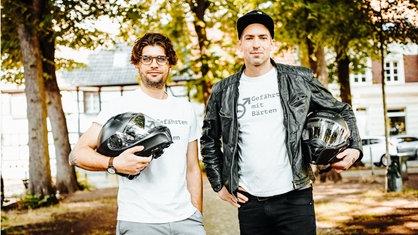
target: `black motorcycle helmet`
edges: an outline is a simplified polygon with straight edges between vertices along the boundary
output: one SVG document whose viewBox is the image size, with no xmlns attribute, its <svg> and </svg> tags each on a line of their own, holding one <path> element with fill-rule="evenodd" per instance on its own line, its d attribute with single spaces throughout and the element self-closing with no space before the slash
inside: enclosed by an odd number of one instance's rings
<svg viewBox="0 0 418 235">
<path fill-rule="evenodd" d="M 107 156 L 115 157 L 127 149 L 136 146 L 144 145 L 144 150 L 135 154 L 139 156 L 149 156 L 151 155 L 155 158 L 160 157 L 163 152 L 163 149 L 169 147 L 172 143 L 172 137 L 169 129 L 150 117 L 140 113 L 122 113 L 111 118 L 105 123 L 99 135 L 97 152 Z"/>
<path fill-rule="evenodd" d="M 163 154 L 163 150 L 172 144 L 172 137 L 170 131 L 167 127 L 162 125 L 157 121 L 146 115 L 141 113 L 133 113 L 128 112 L 119 114 L 109 119 L 103 126 L 98 138 L 98 147 L 96 151 L 104 155 L 111 157 L 115 157 L 117 156 L 127 149 L 136 146 L 144 146 L 143 150 L 134 154 L 141 156 L 151 156 L 156 159 Z"/>
<path fill-rule="evenodd" d="M 350 133 L 347 123 L 340 114 L 327 110 L 309 113 L 302 134 L 302 152 L 305 159 L 310 163 L 318 165 L 326 165 L 338 161 L 336 157 L 339 153 L 346 149 L 349 143 Z"/>
</svg>

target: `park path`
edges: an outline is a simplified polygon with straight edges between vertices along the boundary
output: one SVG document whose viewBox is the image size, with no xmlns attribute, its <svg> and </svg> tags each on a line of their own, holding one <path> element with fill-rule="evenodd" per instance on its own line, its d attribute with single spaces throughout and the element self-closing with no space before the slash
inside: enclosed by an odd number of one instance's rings
<svg viewBox="0 0 418 235">
<path fill-rule="evenodd" d="M 383 193 L 385 186 L 384 174 L 380 172 L 372 177 L 369 171 L 351 170 L 343 174 L 343 180 L 337 183 L 330 181 L 324 183 L 314 182 L 314 191 L 315 207 L 317 214 L 317 229 L 318 235 L 365 234 L 387 234 L 418 234 L 418 201 L 415 193 L 397 194 L 388 194 Z M 58 206 L 60 210 L 34 210 L 27 214 L 31 217 L 36 213 L 40 213 L 36 218 L 51 218 L 42 222 L 40 221 L 35 224 L 20 223 L 14 230 L 21 230 L 29 234 L 55 235 L 78 234 L 114 234 L 115 229 L 117 208 L 116 203 L 117 187 L 105 187 L 90 190 L 79 191 L 66 197 Z M 239 229 L 236 208 L 220 199 L 216 193 L 212 191 L 208 179 L 204 175 L 203 180 L 204 199 L 203 204 L 203 218 L 207 235 L 239 235 Z M 418 167 L 412 167 L 409 179 L 404 186 L 409 189 L 418 190 Z M 15 212 L 1 210 L 12 220 Z M 9 233 L 13 234 L 24 234 L 22 233 Z"/>
</svg>

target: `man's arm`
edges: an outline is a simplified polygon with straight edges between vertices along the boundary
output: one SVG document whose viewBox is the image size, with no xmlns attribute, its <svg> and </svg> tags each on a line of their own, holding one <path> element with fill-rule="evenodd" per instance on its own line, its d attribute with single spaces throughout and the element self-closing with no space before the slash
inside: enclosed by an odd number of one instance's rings
<svg viewBox="0 0 418 235">
<path fill-rule="evenodd" d="M 71 152 L 69 156 L 69 161 L 71 165 L 74 165 L 86 170 L 93 171 L 107 171 L 109 161 L 109 157 L 101 154 L 95 151 L 97 147 L 97 140 L 101 130 L 102 126 L 94 122 L 89 129 L 81 136 Z M 123 152 L 117 157 L 114 158 L 113 165 L 117 172 L 127 174 L 134 175 L 138 173 L 146 167 L 152 159 L 152 157 L 139 157 L 135 155 L 135 153 L 143 150 L 143 146 L 137 146 L 128 149 Z"/>
<path fill-rule="evenodd" d="M 97 147 L 97 139 L 101 130 L 102 126 L 94 122 L 87 131 L 81 136 L 71 152 L 69 156 L 69 161 L 71 165 L 75 165 L 86 170 L 95 171 L 102 171 L 107 169 L 109 159 L 106 157 L 96 152 L 95 150 Z"/>
<path fill-rule="evenodd" d="M 202 177 L 201 170 L 199 165 L 198 156 L 198 147 L 197 140 L 193 140 L 195 141 L 189 142 L 186 156 L 187 158 L 187 171 L 186 176 L 188 191 L 190 191 L 192 204 L 201 212 L 203 208 L 203 198 Z"/>
<path fill-rule="evenodd" d="M 356 161 L 360 161 L 363 155 L 360 135 L 358 130 L 355 116 L 353 111 L 351 107 L 346 103 L 337 100 L 313 75 L 307 84 L 309 88 L 312 93 L 312 100 L 313 104 L 310 105 L 314 106 L 317 110 L 325 109 L 329 109 L 342 115 L 348 126 L 350 130 L 350 143 L 347 149 L 336 156 L 338 159 L 342 159 L 341 161 L 331 164 L 332 167 L 339 172 L 346 170 Z"/>
</svg>

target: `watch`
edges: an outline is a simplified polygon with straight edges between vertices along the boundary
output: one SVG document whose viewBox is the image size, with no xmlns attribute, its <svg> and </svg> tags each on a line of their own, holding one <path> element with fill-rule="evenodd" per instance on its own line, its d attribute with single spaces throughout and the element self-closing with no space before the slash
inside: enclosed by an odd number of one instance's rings
<svg viewBox="0 0 418 235">
<path fill-rule="evenodd" d="M 113 165 L 113 161 L 114 157 L 110 157 L 108 165 L 107 172 L 110 174 L 115 174 L 116 172 L 116 170 Z"/>
</svg>

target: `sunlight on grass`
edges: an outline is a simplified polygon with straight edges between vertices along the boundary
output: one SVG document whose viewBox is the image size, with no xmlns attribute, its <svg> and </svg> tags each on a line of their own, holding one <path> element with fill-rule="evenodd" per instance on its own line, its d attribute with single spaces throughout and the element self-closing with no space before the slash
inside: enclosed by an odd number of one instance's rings
<svg viewBox="0 0 418 235">
<path fill-rule="evenodd" d="M 41 223 L 45 223 L 53 220 L 53 216 L 57 215 L 64 214 L 71 212 L 80 212 L 84 211 L 89 208 L 97 208 L 101 205 L 112 203 L 110 199 L 105 199 L 95 202 L 78 202 L 66 204 L 59 204 L 52 206 L 48 207 L 44 207 L 36 209 L 22 210 L 23 211 L 18 210 L 2 211 L 2 216 L 1 227 L 4 228 L 20 226 L 30 224 Z"/>
<path fill-rule="evenodd" d="M 317 223 L 325 225 L 325 227 L 338 225 L 341 222 L 349 220 L 351 217 L 352 211 L 358 210 L 359 206 L 357 205 L 352 204 L 348 203 L 316 203 L 315 208 L 317 216 Z"/>
<path fill-rule="evenodd" d="M 62 207 L 61 209 L 58 205 L 54 205 L 56 206 L 47 207 L 36 209 L 30 209 L 22 211 L 16 210 L 12 210 L 5 212 L 2 211 L 2 217 L 6 217 L 6 220 L 2 220 L 2 228 L 5 228 L 18 226 L 28 224 L 38 223 L 42 222 L 46 222 L 50 220 L 52 214 L 62 211 Z"/>
<path fill-rule="evenodd" d="M 386 193 L 382 190 L 370 190 L 358 195 L 349 195 L 342 198 L 337 197 L 330 201 L 321 202 L 317 200 L 315 207 L 317 218 L 317 226 L 322 229 L 319 235 L 325 235 L 327 230 L 337 229 L 343 234 L 358 234 L 368 232 L 365 234 L 378 234 L 382 232 L 380 226 L 376 226 L 372 225 L 378 223 L 383 218 L 389 219 L 385 216 L 393 215 L 395 218 L 404 216 L 399 214 L 401 209 L 409 210 L 409 208 L 418 208 L 418 203 L 417 190 L 409 190 L 401 193 L 395 192 Z M 393 231 L 398 231 L 407 228 L 413 231 L 417 229 L 418 225 L 418 218 L 408 217 L 414 221 L 393 225 L 388 225 L 386 229 Z"/>
</svg>

